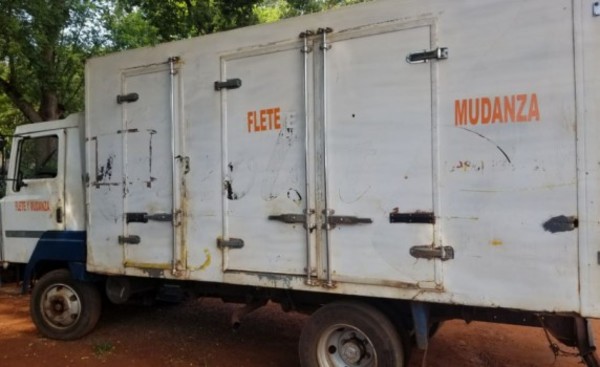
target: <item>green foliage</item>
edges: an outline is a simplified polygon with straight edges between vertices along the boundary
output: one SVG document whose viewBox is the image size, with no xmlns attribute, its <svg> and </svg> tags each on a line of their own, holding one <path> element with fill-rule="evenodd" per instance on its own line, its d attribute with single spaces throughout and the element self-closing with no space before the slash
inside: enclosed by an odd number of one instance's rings
<svg viewBox="0 0 600 367">
<path fill-rule="evenodd" d="M 356 3 L 370 1 L 368 0 L 263 0 L 260 5 L 256 7 L 255 11 L 262 22 L 268 22 L 280 19 L 311 13 L 323 11 L 338 7 Z"/>
<path fill-rule="evenodd" d="M 262 0 L 166 0 L 162 1 L 148 0 L 119 0 L 119 5 L 129 12 L 139 12 L 144 19 L 157 31 L 159 37 L 158 41 L 163 42 L 191 37 L 253 24 L 259 20 L 253 11 L 254 6 Z"/>
<path fill-rule="evenodd" d="M 96 343 L 92 346 L 92 350 L 95 356 L 99 358 L 105 357 L 107 353 L 108 354 L 111 353 L 115 348 L 113 344 L 109 341 L 105 341 Z"/>
<path fill-rule="evenodd" d="M 265 0 L 255 6 L 253 11 L 257 18 L 259 23 L 270 23 L 288 17 L 288 14 L 291 14 L 293 10 L 289 4 L 286 0 Z"/>
<path fill-rule="evenodd" d="M 17 124 L 55 119 L 83 109 L 84 64 L 87 58 L 108 52 L 140 47 L 234 28 L 258 23 L 271 22 L 284 18 L 328 9 L 364 0 L 128 0 L 0 0 L 0 133 L 10 133 Z"/>
<path fill-rule="evenodd" d="M 118 4 L 112 9 L 108 9 L 103 16 L 103 20 L 106 28 L 109 33 L 107 47 L 113 51 L 117 51 L 127 49 L 154 45 L 159 42 L 159 30 L 146 19 L 137 7 L 128 12 L 123 6 Z"/>
<path fill-rule="evenodd" d="M 0 76 L 0 90 L 25 117 L 28 122 L 34 122 L 58 118 L 67 113 L 82 109 L 83 66 L 85 59 L 101 50 L 103 39 L 102 28 L 90 24 L 98 15 L 99 7 L 102 2 L 91 0 L 9 0 L 0 2 L 0 51 L 0 62 L 4 71 Z"/>
</svg>

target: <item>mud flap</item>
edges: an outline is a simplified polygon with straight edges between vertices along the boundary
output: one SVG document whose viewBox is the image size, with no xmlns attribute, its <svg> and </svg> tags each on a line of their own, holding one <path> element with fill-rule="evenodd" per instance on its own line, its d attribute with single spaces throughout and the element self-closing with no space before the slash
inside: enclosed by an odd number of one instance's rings
<svg viewBox="0 0 600 367">
<path fill-rule="evenodd" d="M 594 339 L 593 332 L 590 321 L 586 319 L 579 317 L 575 317 L 575 325 L 577 341 L 577 347 L 580 354 L 582 358 L 588 367 L 600 367 L 600 361 L 596 353 L 596 348 Z"/>
<path fill-rule="evenodd" d="M 581 317 L 546 316 L 542 318 L 542 326 L 560 342 L 567 346 L 577 348 L 580 356 L 588 367 L 600 367 L 600 361 L 596 353 L 596 348 L 593 336 L 593 332 L 589 320 Z M 557 356 L 561 351 L 559 347 L 555 344 L 551 343 L 551 348 Z"/>
</svg>

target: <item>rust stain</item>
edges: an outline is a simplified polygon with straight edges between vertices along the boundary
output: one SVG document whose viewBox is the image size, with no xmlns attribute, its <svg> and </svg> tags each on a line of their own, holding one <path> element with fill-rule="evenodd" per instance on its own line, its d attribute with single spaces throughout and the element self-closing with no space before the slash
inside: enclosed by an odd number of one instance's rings
<svg viewBox="0 0 600 367">
<path fill-rule="evenodd" d="M 490 242 L 491 245 L 494 246 L 502 246 L 504 244 L 502 240 L 496 239 L 492 239 Z"/>
<path fill-rule="evenodd" d="M 460 171 L 463 172 L 480 172 L 484 170 L 485 169 L 485 165 L 483 161 L 477 162 L 469 161 L 467 160 L 463 161 L 461 160 L 453 166 L 450 170 L 450 172 Z"/>
<path fill-rule="evenodd" d="M 204 249 L 204 251 L 206 258 L 204 262 L 198 269 L 199 270 L 204 270 L 210 266 L 211 262 L 211 255 L 209 250 L 208 249 Z"/>
</svg>

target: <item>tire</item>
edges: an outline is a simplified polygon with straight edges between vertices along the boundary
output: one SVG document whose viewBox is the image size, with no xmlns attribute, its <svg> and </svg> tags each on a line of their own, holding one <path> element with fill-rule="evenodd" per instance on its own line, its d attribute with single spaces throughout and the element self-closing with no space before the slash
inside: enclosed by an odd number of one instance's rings
<svg viewBox="0 0 600 367">
<path fill-rule="evenodd" d="M 45 274 L 34 286 L 30 301 L 30 308 L 31 318 L 41 334 L 51 339 L 62 340 L 74 340 L 82 337 L 90 332 L 96 325 L 101 312 L 101 298 L 98 290 L 93 284 L 77 281 L 72 279 L 69 271 L 65 269 L 58 269 Z"/>
<path fill-rule="evenodd" d="M 383 313 L 373 306 L 358 302 L 336 302 L 324 306 L 318 310 L 309 318 L 300 335 L 299 348 L 300 363 L 302 367 L 405 367 L 405 351 L 399 335 L 394 325 Z"/>
</svg>

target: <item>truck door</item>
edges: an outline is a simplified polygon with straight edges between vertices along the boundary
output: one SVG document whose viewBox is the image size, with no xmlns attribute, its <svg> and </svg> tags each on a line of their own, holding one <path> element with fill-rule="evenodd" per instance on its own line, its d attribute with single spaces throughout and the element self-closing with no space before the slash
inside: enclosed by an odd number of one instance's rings
<svg viewBox="0 0 600 367">
<path fill-rule="evenodd" d="M 178 118 L 176 111 L 177 89 L 178 77 L 170 59 L 168 63 L 131 69 L 123 72 L 122 99 L 131 101 L 123 103 L 123 120 L 124 168 L 123 214 L 124 221 L 123 232 L 118 241 L 125 247 L 124 264 L 125 268 L 153 269 L 157 271 L 178 269 L 183 270 L 185 262 L 175 245 L 179 240 L 175 238 L 174 225 L 174 214 L 178 215 L 179 197 L 175 181 L 179 174 L 175 149 L 177 130 L 176 122 Z"/>
<path fill-rule="evenodd" d="M 65 150 L 65 135 L 63 130 L 57 130 L 34 133 L 16 138 L 13 142 L 11 158 L 14 171 L 6 173 L 11 180 L 7 180 L 6 195 L 2 200 L 2 219 L 3 223 L 2 236 L 4 247 L 4 261 L 20 263 L 27 263 L 39 239 L 45 232 L 55 230 L 64 230 Z"/>
<path fill-rule="evenodd" d="M 309 199 L 306 193 L 305 159 L 305 136 L 302 61 L 298 40 L 288 44 L 227 56 L 222 59 L 222 84 L 218 84 L 224 104 L 222 123 L 226 140 L 224 147 L 224 232 L 225 270 L 285 274 L 305 274 L 307 241 L 311 241 L 303 224 L 303 212 Z M 226 89 L 237 81 L 242 84 L 240 89 Z M 291 218 L 293 223 L 280 222 L 277 218 Z"/>
<path fill-rule="evenodd" d="M 334 32 L 322 35 L 321 44 L 326 43 L 323 74 L 324 88 L 323 133 L 322 192 L 320 211 L 329 215 L 321 221 L 329 223 L 320 243 L 324 261 L 320 276 L 331 282 L 344 282 L 395 285 L 425 285 L 434 281 L 434 261 L 412 257 L 410 250 L 416 246 L 432 246 L 434 242 L 434 224 L 433 174 L 434 170 L 432 104 L 432 67 L 430 63 L 413 64 L 407 63 L 407 54 L 430 49 L 430 26 L 419 26 L 405 29 L 374 29 L 370 33 L 338 35 Z"/>
</svg>

